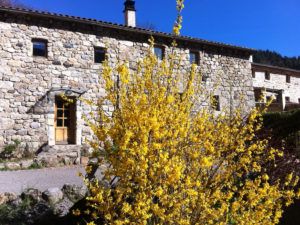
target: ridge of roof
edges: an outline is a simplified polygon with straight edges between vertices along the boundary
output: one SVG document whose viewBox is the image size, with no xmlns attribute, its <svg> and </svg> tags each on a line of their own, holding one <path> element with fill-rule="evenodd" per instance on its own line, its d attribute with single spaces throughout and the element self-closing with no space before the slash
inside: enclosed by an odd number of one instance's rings
<svg viewBox="0 0 300 225">
<path fill-rule="evenodd" d="M 6 12 L 26 14 L 34 16 L 38 16 L 47 17 L 55 19 L 59 19 L 69 21 L 77 22 L 82 23 L 86 23 L 106 27 L 125 30 L 127 31 L 140 33 L 159 36 L 169 38 L 174 38 L 180 41 L 187 41 L 209 45 L 217 47 L 229 48 L 248 52 L 252 53 L 257 50 L 250 48 L 217 42 L 213 41 L 209 41 L 204 39 L 196 38 L 188 36 L 176 36 L 170 33 L 163 32 L 137 27 L 126 26 L 126 25 L 115 23 L 94 19 L 82 17 L 56 13 L 44 11 L 30 9 L 20 8 L 14 7 L 0 6 L 0 12 Z"/>
</svg>

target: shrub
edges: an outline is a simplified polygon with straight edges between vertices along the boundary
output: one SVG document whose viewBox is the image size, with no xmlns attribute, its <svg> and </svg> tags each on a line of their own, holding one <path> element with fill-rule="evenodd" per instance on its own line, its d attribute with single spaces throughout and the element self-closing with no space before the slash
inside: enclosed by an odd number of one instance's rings
<svg viewBox="0 0 300 225">
<path fill-rule="evenodd" d="M 77 216 L 89 215 L 88 224 L 229 224 L 266 225 L 277 224 L 281 215 L 283 206 L 291 204 L 294 198 L 298 196 L 293 190 L 299 179 L 290 173 L 281 186 L 278 180 L 270 182 L 264 166 L 282 155 L 282 151 L 269 147 L 267 139 L 260 139 L 255 135 L 262 127 L 261 111 L 253 109 L 244 120 L 245 113 L 238 109 L 216 114 L 212 108 L 198 108 L 204 97 L 213 105 L 213 97 L 201 84 L 201 77 L 194 64 L 186 75 L 181 73 L 180 55 L 176 54 L 175 41 L 169 58 L 159 61 L 152 52 L 154 42 L 152 38 L 147 56 L 139 62 L 136 70 L 131 70 L 126 62 L 122 62 L 115 68 L 110 67 L 108 62 L 104 63 L 102 75 L 105 81 L 106 96 L 97 100 L 98 113 L 91 118 L 85 118 L 97 138 L 89 143 L 100 156 L 98 161 L 109 165 L 102 180 L 86 180 L 90 193 L 88 200 L 89 210 L 73 210 Z M 107 114 L 102 105 L 111 104 L 115 109 L 112 115 Z M 175 35 L 179 34 L 181 19 L 179 14 L 174 30 Z M 178 11 L 182 10 L 182 1 L 178 1 Z M 89 174 L 92 168 L 88 166 L 86 170 Z M 183 91 L 178 88 L 184 86 Z"/>
<path fill-rule="evenodd" d="M 0 159 L 9 159 L 13 157 L 14 157 L 14 155 L 18 149 L 18 148 L 21 143 L 19 140 L 13 140 L 13 143 L 11 144 L 6 145 L 4 148 L 4 149 L 0 154 Z"/>
</svg>

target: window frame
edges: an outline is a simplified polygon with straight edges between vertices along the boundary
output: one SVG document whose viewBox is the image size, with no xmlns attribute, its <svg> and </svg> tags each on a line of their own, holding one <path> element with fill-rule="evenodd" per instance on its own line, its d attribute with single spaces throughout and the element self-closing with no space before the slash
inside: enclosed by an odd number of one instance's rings
<svg viewBox="0 0 300 225">
<path fill-rule="evenodd" d="M 265 80 L 271 80 L 271 76 L 269 71 L 265 71 Z"/>
<path fill-rule="evenodd" d="M 47 39 L 39 38 L 32 38 L 31 42 L 32 44 L 32 56 L 35 57 L 42 57 L 47 58 L 48 56 L 48 41 Z M 35 43 L 43 43 L 45 47 L 44 52 L 44 54 L 43 55 L 35 54 Z"/>
<path fill-rule="evenodd" d="M 213 97 L 212 108 L 216 111 L 221 111 L 220 96 L 218 95 L 214 95 Z"/>
<path fill-rule="evenodd" d="M 256 78 L 256 72 L 253 68 L 252 71 L 252 78 Z"/>
<path fill-rule="evenodd" d="M 291 83 L 291 76 L 287 74 L 286 77 L 286 83 Z"/>
<path fill-rule="evenodd" d="M 102 64 L 107 58 L 107 49 L 103 47 L 94 46 L 94 63 L 97 64 Z M 100 62 L 96 61 L 97 56 L 96 58 L 96 55 L 97 51 L 98 51 L 100 50 L 104 52 L 104 56 L 102 61 L 101 62 L 99 61 Z"/>
<path fill-rule="evenodd" d="M 194 54 L 195 56 L 195 63 L 194 64 L 200 66 L 198 65 L 200 65 L 200 55 L 199 51 L 191 49 L 189 51 L 189 60 L 190 64 L 193 64 L 192 62 L 191 61 L 191 54 Z"/>
<path fill-rule="evenodd" d="M 266 96 L 266 102 L 268 102 L 272 100 L 272 96 Z M 272 103 L 273 103 L 273 102 L 272 101 Z"/>
<path fill-rule="evenodd" d="M 290 102 L 290 97 L 289 96 L 285 96 L 285 101 L 286 103 L 290 103 L 291 101 Z"/>
<path fill-rule="evenodd" d="M 165 47 L 163 45 L 159 45 L 155 44 L 153 47 L 153 52 L 157 59 L 162 60 L 165 58 Z M 155 49 L 161 49 L 162 53 L 161 58 L 159 58 L 155 51 Z"/>
</svg>

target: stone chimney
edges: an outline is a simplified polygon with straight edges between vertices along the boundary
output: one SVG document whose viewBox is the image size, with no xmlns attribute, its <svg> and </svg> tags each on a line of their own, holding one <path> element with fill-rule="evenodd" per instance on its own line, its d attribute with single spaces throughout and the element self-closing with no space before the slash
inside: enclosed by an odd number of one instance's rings
<svg viewBox="0 0 300 225">
<path fill-rule="evenodd" d="M 133 0 L 126 0 L 124 4 L 125 6 L 124 14 L 125 18 L 125 25 L 127 26 L 136 27 L 136 18 L 135 1 Z"/>
</svg>

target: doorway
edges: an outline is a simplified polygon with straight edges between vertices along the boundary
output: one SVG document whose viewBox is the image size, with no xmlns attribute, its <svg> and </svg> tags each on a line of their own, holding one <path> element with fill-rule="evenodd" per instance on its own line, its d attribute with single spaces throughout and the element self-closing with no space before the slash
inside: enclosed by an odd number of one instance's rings
<svg viewBox="0 0 300 225">
<path fill-rule="evenodd" d="M 75 98 L 71 98 L 67 97 L 72 101 L 67 101 L 62 98 L 63 97 L 57 96 L 55 98 L 55 125 L 54 123 L 55 131 L 55 144 L 59 145 L 74 144 L 76 143 L 76 100 Z"/>
</svg>

